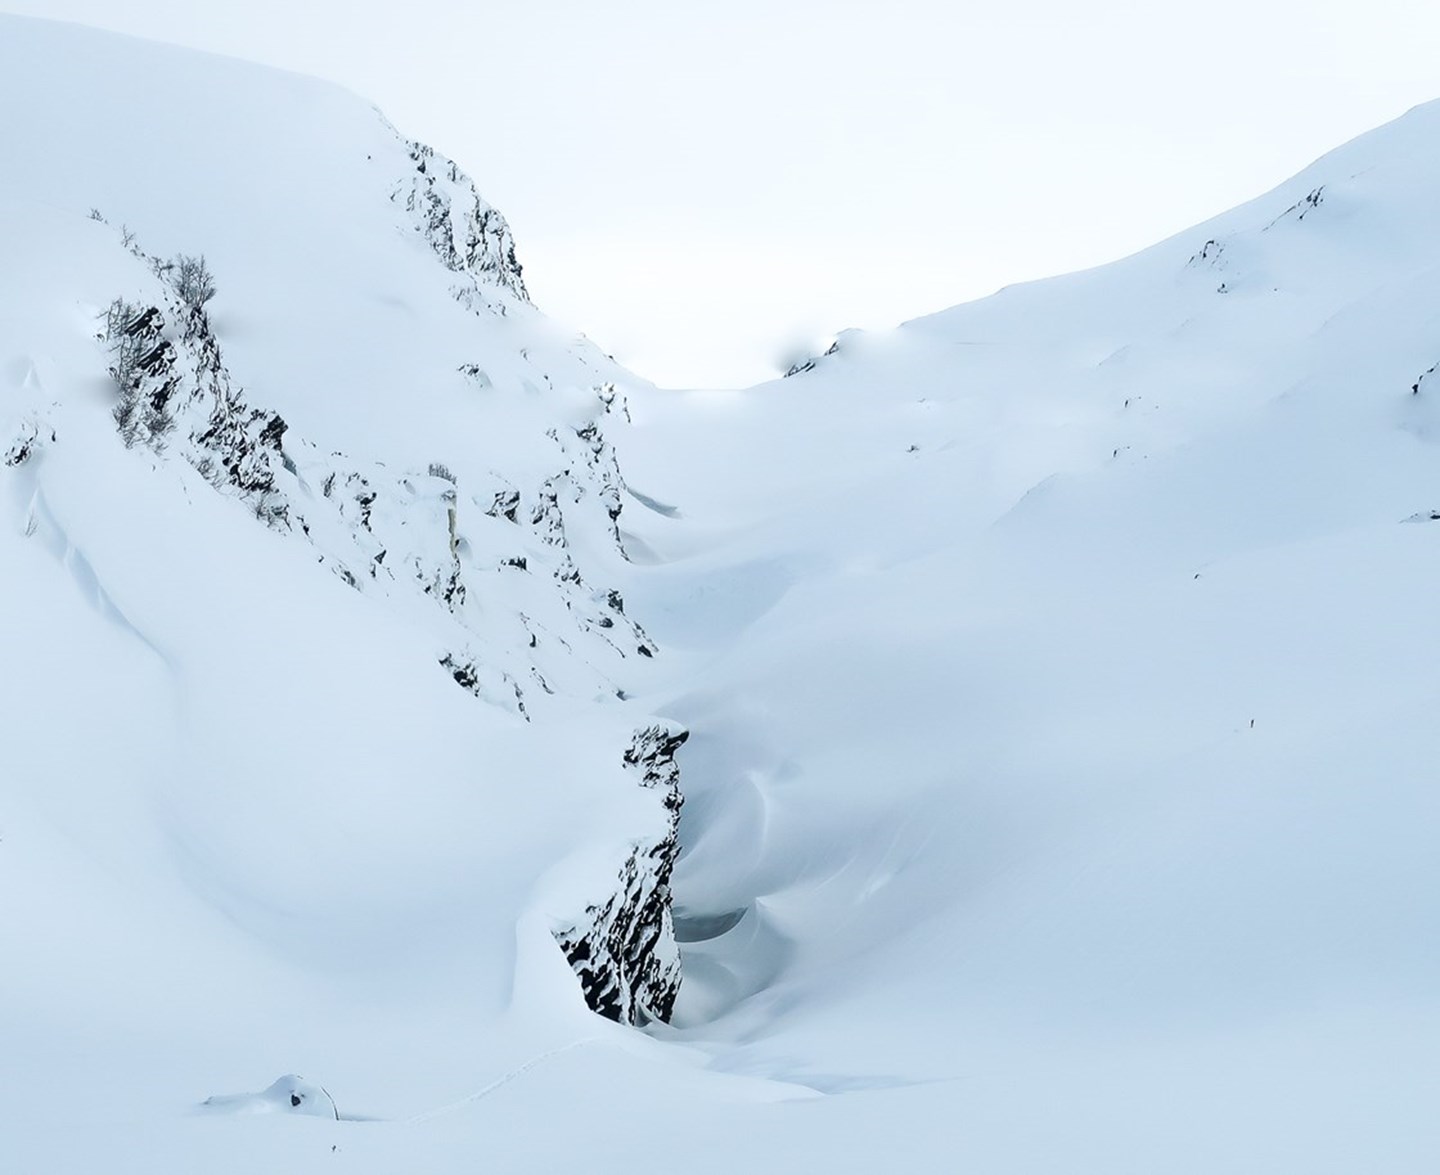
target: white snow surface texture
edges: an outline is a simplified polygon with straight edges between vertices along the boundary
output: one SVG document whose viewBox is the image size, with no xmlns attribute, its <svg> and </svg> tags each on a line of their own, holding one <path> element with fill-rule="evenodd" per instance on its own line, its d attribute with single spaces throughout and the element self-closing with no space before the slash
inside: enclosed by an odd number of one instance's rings
<svg viewBox="0 0 1440 1175">
<path fill-rule="evenodd" d="M 411 146 L 362 100 L 305 78 L 66 26 L 0 17 L 0 945 L 0 1170 L 18 1175 L 286 1172 L 1427 1172 L 1439 1165 L 1440 793 L 1440 105 L 1426 106 L 1340 149 L 1256 201 L 1116 264 L 1003 292 L 882 334 L 847 334 L 807 371 L 745 392 L 661 392 L 552 326 L 527 302 L 503 221 L 444 159 Z M 621 761 L 634 731 L 660 721 L 692 733 L 678 755 L 685 798 L 673 889 L 682 978 L 672 1023 L 630 1028 L 593 1015 L 552 935 L 614 891 L 628 855 L 666 836 L 666 812 Z M 103 316 L 115 298 L 163 311 L 180 421 L 157 445 L 122 443 Z M 286 429 L 250 454 L 272 483 L 248 489 L 204 461 L 217 347 L 231 400 Z M 204 255 L 218 290 L 189 341 L 160 259 Z"/>
</svg>

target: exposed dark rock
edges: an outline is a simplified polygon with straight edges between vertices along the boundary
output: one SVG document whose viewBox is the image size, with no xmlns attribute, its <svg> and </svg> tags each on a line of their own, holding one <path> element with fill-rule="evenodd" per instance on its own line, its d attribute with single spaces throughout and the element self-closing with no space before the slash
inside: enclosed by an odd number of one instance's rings
<svg viewBox="0 0 1440 1175">
<path fill-rule="evenodd" d="M 457 684 L 479 698 L 507 709 L 529 722 L 530 718 L 520 686 L 508 672 L 484 666 L 478 660 L 446 654 L 440 662 Z"/>
<path fill-rule="evenodd" d="M 415 167 L 412 175 L 395 186 L 391 198 L 413 214 L 417 230 L 448 269 L 471 280 L 472 284 L 454 291 L 461 300 L 470 302 L 482 286 L 496 287 L 523 301 L 529 301 L 508 223 L 500 213 L 480 198 L 470 178 L 453 162 L 422 143 L 406 142 Z"/>
<path fill-rule="evenodd" d="M 655 646 L 624 612 L 619 593 L 589 586 L 571 550 L 567 527 L 619 541 L 617 525 L 624 486 L 615 455 L 599 424 L 620 396 L 610 384 L 595 389 L 594 420 L 545 430 L 559 450 L 550 476 L 526 492 L 495 470 L 467 476 L 467 495 L 458 494 L 455 474 L 441 463 L 430 463 L 425 474 L 391 472 L 378 462 L 357 462 L 293 436 L 284 417 L 254 406 L 229 372 L 206 306 L 216 295 L 214 278 L 198 258 L 189 262 L 196 289 L 182 290 L 185 266 L 146 255 L 132 239 L 122 243 L 160 282 L 150 284 L 155 305 L 115 302 L 105 317 L 105 334 L 118 395 L 116 421 L 125 442 L 182 457 L 219 491 L 237 498 L 270 527 L 293 531 L 316 548 L 320 561 L 349 586 L 368 594 L 414 593 L 441 604 L 456 629 L 444 643 L 465 673 L 450 675 L 475 696 L 528 719 L 521 682 L 539 681 L 545 694 L 579 689 L 591 696 L 624 696 L 606 668 L 639 651 L 652 657 Z M 532 572 L 537 591 L 548 594 L 545 649 L 511 643 L 503 610 L 487 609 L 487 575 L 509 569 Z M 465 511 L 473 509 L 528 530 L 512 548 L 482 561 L 460 529 Z M 480 263 L 449 224 L 454 256 L 432 241 L 443 261 L 476 278 Z M 437 164 L 432 153 L 417 152 L 417 176 L 435 178 Z M 439 170 L 441 188 L 461 183 L 444 164 Z M 19 446 L 11 455 L 16 462 L 29 456 L 29 447 Z M 486 379 L 478 367 L 469 373 L 478 383 Z"/>
<path fill-rule="evenodd" d="M 16 467 L 23 464 L 31 458 L 38 449 L 40 430 L 34 422 L 26 422 L 21 427 L 6 450 L 3 460 L 4 465 L 8 467 Z"/>
<path fill-rule="evenodd" d="M 1292 217 L 1298 222 L 1304 220 L 1306 216 L 1318 208 L 1324 203 L 1325 193 L 1325 185 L 1321 185 L 1310 192 L 1304 197 L 1288 208 L 1260 231 L 1267 231 L 1286 219 Z"/>
<path fill-rule="evenodd" d="M 813 370 L 823 358 L 836 354 L 840 349 L 840 343 L 837 338 L 821 355 L 803 358 L 790 366 L 783 374 L 782 378 L 789 378 Z"/>
<path fill-rule="evenodd" d="M 674 756 L 689 734 L 678 726 L 656 724 L 637 731 L 623 759 L 640 786 L 658 791 L 667 815 L 668 833 L 656 843 L 637 845 L 621 869 L 618 889 L 605 902 L 587 907 L 584 919 L 555 936 L 578 977 L 587 1005 L 595 1012 L 621 1023 L 638 1025 L 670 1019 L 681 980 L 679 952 L 674 933 L 670 882 L 678 849 L 678 824 L 683 799 L 679 786 L 680 770 Z"/>
<path fill-rule="evenodd" d="M 493 517 L 503 517 L 513 523 L 518 521 L 517 515 L 520 504 L 520 495 L 518 490 L 508 489 L 497 492 L 494 496 L 493 503 L 486 513 Z"/>
</svg>

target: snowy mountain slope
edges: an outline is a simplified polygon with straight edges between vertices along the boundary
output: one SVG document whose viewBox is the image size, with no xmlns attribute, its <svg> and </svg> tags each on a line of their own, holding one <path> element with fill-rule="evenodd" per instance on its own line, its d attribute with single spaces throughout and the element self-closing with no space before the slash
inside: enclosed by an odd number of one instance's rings
<svg viewBox="0 0 1440 1175">
<path fill-rule="evenodd" d="M 1436 106 L 1360 139 L 1254 203 L 1115 265 L 1021 288 L 875 336 L 848 334 L 808 372 L 743 393 L 659 393 L 555 330 L 528 304 L 507 229 L 450 166 L 343 93 L 307 80 L 62 26 L 0 18 L 0 86 L 15 117 L 0 125 L 0 542 L 1 770 L 0 1166 L 22 1172 L 82 1171 L 593 1170 L 1422 1171 L 1434 1166 L 1435 827 L 1436 469 Z M 113 412 L 127 385 L 170 426 L 127 447 Z M 672 1021 L 635 1032 L 586 1009 L 652 1019 L 676 991 L 665 890 L 673 884 L 681 976 Z M 204 254 L 217 293 L 196 307 L 167 261 Z M 116 383 L 131 338 L 140 378 Z"/>
<path fill-rule="evenodd" d="M 6 744 L 38 731 L 8 770 L 13 804 L 50 810 L 64 834 L 116 861 L 118 895 L 136 910 L 160 910 L 169 885 L 266 950 L 314 961 L 387 958 L 397 949 L 500 961 L 464 984 L 484 1000 L 508 1000 L 517 920 L 524 909 L 556 961 L 586 942 L 635 955 L 603 964 L 631 1019 L 672 997 L 675 980 L 667 885 L 677 797 L 635 778 L 626 757 L 654 719 L 618 703 L 657 651 L 601 577 L 626 561 L 617 533 L 621 484 L 604 428 L 623 417 L 622 372 L 583 341 L 564 341 L 527 302 L 505 224 L 449 162 L 401 138 L 365 105 L 317 83 L 42 23 L 7 20 L 1 46 L 8 108 L 34 111 L 0 131 L 6 167 L 0 245 L 7 280 L 0 353 L 7 559 Z M 105 93 L 127 95 L 130 133 L 93 116 Z M 123 698 L 118 749 L 103 732 L 104 697 Z M 68 682 L 80 675 L 97 691 L 73 707 Z M 29 593 L 36 576 L 52 586 L 41 617 Z M 544 714 L 550 734 L 529 736 L 511 728 Z M 65 713 L 75 718 L 74 745 L 54 747 Z M 168 260 L 148 245 L 188 239 Z M 147 151 L 144 130 L 173 149 Z M 53 958 L 34 973 L 72 970 Z M 151 938 L 175 931 L 158 915 Z"/>
<path fill-rule="evenodd" d="M 1422 1106 L 1434 1086 L 1417 1041 L 1433 1041 L 1435 887 L 1436 621 L 1427 603 L 1440 570 L 1435 398 L 1422 376 L 1440 357 L 1434 218 L 1440 181 L 1432 163 L 1440 106 L 1429 106 L 1340 150 L 1256 202 L 1111 267 L 1011 290 L 877 337 L 847 336 L 809 372 L 746 393 L 638 399 L 635 418 L 653 441 L 620 453 L 633 482 L 682 510 L 689 528 L 652 516 L 643 537 L 667 564 L 629 595 L 662 645 L 693 650 L 667 711 L 696 732 L 686 753 L 686 849 L 675 876 L 682 928 L 733 929 L 690 947 L 679 1009 L 686 1037 L 716 1041 L 719 1065 L 844 1087 L 864 1075 L 966 1078 L 947 1119 L 952 1143 L 988 1169 L 1357 1169 L 1423 1170 L 1437 1143 Z M 1046 1132 L 1012 1151 L 1003 1124 L 1019 1105 L 1044 1108 Z"/>
</svg>

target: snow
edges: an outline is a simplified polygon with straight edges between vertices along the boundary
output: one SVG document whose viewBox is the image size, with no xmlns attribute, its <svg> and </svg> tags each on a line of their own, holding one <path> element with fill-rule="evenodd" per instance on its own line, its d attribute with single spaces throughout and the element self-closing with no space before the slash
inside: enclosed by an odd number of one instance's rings
<svg viewBox="0 0 1440 1175">
<path fill-rule="evenodd" d="M 1020 287 L 880 334 L 847 333 L 810 371 L 744 392 L 660 392 L 550 324 L 492 269 L 451 269 L 394 193 L 414 181 L 411 148 L 366 104 L 319 82 L 65 26 L 1 17 L 0 139 L 0 454 L 0 793 L 0 1168 L 44 1172 L 512 1170 L 592 1170 L 1422 1171 L 1436 1163 L 1436 734 L 1440 476 L 1435 390 L 1440 106 L 1420 107 L 1232 213 L 1107 267 Z M 204 254 L 218 282 L 208 322 L 246 401 L 287 421 L 285 499 L 312 528 L 265 526 L 242 494 L 206 480 L 177 436 L 162 453 L 120 443 L 100 316 L 116 296 L 160 305 L 165 285 L 123 242 L 122 225 L 148 255 Z M 626 854 L 667 835 L 664 811 L 621 760 L 633 732 L 660 718 L 688 728 L 674 909 L 684 975 L 673 1022 L 636 1030 L 591 1014 L 553 933 L 614 890 Z M 471 593 L 454 608 L 384 569 L 410 556 L 461 569 Z M 524 685 L 527 712 L 452 680 L 442 653 Z M 360 471 L 378 494 L 370 526 L 317 489 L 332 471 Z M 658 652 L 636 657 L 598 597 L 613 587 Z M 397 553 L 351 590 L 331 565 L 365 567 L 378 543 Z M 514 488 L 519 522 L 485 511 Z M 612 524 L 613 455 L 627 492 Z"/>
<path fill-rule="evenodd" d="M 322 1087 L 307 1081 L 299 1075 L 291 1074 L 280 1077 L 263 1091 L 248 1094 L 214 1095 L 201 1102 L 201 1109 L 212 1113 L 245 1114 L 278 1112 L 340 1120 L 339 1113 L 328 1093 Z"/>
</svg>

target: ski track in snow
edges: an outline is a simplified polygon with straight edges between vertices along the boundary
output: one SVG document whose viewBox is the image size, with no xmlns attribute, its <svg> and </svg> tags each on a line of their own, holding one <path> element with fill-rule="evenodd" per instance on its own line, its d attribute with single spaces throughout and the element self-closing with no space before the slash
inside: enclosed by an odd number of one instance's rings
<svg viewBox="0 0 1440 1175">
<path fill-rule="evenodd" d="M 595 1042 L 601 1038 L 595 1037 L 583 1040 L 575 1041 L 538 1055 L 470 1094 L 453 1102 L 405 1119 L 405 1125 L 416 1125 L 425 1123 L 439 1117 L 460 1111 L 489 1096 L 543 1063 L 570 1051 Z"/>
</svg>

